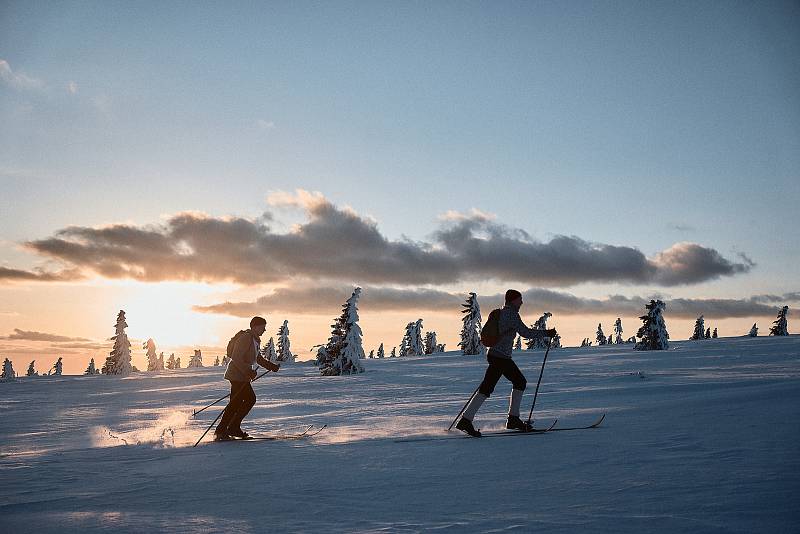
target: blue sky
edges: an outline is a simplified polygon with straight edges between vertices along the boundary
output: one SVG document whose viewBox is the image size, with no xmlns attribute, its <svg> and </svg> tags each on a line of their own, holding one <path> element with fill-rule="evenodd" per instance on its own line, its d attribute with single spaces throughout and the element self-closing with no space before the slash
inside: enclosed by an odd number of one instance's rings
<svg viewBox="0 0 800 534">
<path fill-rule="evenodd" d="M 593 242 L 639 248 L 648 258 L 682 240 L 712 248 L 733 262 L 743 253 L 757 265 L 746 273 L 668 289 L 669 295 L 737 298 L 796 290 L 800 244 L 795 224 L 800 188 L 800 8 L 796 2 L 374 2 L 286 3 L 3 2 L 0 16 L 0 177 L 4 194 L 0 202 L 0 266 L 25 270 L 42 264 L 43 258 L 19 249 L 18 242 L 45 238 L 70 225 L 91 227 L 110 223 L 155 224 L 178 212 L 192 209 L 215 215 L 260 216 L 271 191 L 317 190 L 334 204 L 375 219 L 383 236 L 429 241 L 444 211 L 478 209 L 542 242 L 562 234 Z M 589 282 L 570 288 L 577 295 L 640 294 L 664 289 L 647 284 Z M 279 230 L 304 220 L 303 213 L 280 211 L 274 225 Z"/>
</svg>

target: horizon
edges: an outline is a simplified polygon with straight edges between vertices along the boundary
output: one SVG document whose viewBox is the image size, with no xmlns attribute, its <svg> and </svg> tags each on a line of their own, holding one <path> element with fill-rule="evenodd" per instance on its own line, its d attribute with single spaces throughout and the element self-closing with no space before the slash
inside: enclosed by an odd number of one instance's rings
<svg viewBox="0 0 800 534">
<path fill-rule="evenodd" d="M 644 300 L 662 298 L 671 339 L 687 339 L 700 314 L 723 337 L 744 336 L 755 321 L 765 335 L 781 307 L 800 305 L 800 234 L 793 230 L 800 192 L 800 7 L 796 2 L 744 3 L 547 3 L 374 5 L 352 2 L 228 7 L 177 2 L 162 6 L 92 2 L 53 5 L 15 1 L 0 5 L 0 356 L 13 360 L 18 374 L 35 358 L 39 372 L 63 355 L 67 374 L 80 374 L 93 356 L 99 368 L 108 354 L 116 313 L 126 311 L 134 365 L 142 369 L 144 340 L 154 339 L 158 351 L 186 357 L 199 347 L 207 365 L 254 314 L 268 318 L 264 342 L 288 319 L 293 352 L 307 360 L 310 347 L 328 340 L 331 322 L 355 285 L 365 288 L 359 306 L 365 351 L 398 345 L 406 323 L 420 318 L 451 351 L 457 348 L 461 301 L 476 291 L 484 320 L 510 286 L 527 293 L 521 316 L 530 325 L 546 311 L 565 345 L 576 346 L 602 323 L 607 336 L 620 316 L 627 339 L 639 329 Z"/>
</svg>

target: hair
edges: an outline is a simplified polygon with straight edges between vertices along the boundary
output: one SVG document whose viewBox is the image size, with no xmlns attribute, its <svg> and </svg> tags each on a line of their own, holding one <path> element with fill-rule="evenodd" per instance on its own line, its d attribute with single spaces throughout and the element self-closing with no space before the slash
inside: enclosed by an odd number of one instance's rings
<svg viewBox="0 0 800 534">
<path fill-rule="evenodd" d="M 508 289 L 505 294 L 505 303 L 510 303 L 516 300 L 522 296 L 520 292 L 516 290 L 512 289 Z"/>
<path fill-rule="evenodd" d="M 258 316 L 256 316 L 251 319 L 250 324 L 250 328 L 252 328 L 258 325 L 266 325 L 267 323 L 266 319 L 263 319 L 265 318 Z"/>
</svg>

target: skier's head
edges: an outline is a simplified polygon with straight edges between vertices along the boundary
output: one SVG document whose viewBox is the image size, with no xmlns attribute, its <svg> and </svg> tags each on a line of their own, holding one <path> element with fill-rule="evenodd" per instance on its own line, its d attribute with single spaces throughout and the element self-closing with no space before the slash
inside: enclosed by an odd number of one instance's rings
<svg viewBox="0 0 800 534">
<path fill-rule="evenodd" d="M 266 328 L 266 319 L 259 316 L 256 316 L 251 319 L 250 324 L 250 328 L 252 333 L 258 337 L 260 337 L 264 332 Z"/>
<path fill-rule="evenodd" d="M 513 289 L 508 289 L 505 294 L 505 304 L 513 306 L 519 309 L 523 302 L 522 298 L 522 294 L 518 291 Z"/>
</svg>

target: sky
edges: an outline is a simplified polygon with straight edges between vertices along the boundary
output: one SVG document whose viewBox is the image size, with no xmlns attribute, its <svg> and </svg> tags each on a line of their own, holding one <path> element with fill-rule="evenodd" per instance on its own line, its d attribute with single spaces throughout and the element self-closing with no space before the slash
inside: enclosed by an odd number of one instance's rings
<svg viewBox="0 0 800 534">
<path fill-rule="evenodd" d="M 62 354 L 66 372 L 82 372 L 90 357 L 104 361 L 118 310 L 126 310 L 136 365 L 144 365 L 142 343 L 152 337 L 160 350 L 187 357 L 197 347 L 213 358 L 253 314 L 266 316 L 271 334 L 288 318 L 293 347 L 302 360 L 329 335 L 328 326 L 356 285 L 364 288 L 360 309 L 365 349 L 398 346 L 406 323 L 420 318 L 451 349 L 457 348 L 461 302 L 474 290 L 486 316 L 509 286 L 525 292 L 524 319 L 531 324 L 546 310 L 567 344 L 576 344 L 622 317 L 626 336 L 635 334 L 645 301 L 658 296 L 667 302 L 665 317 L 673 339 L 685 339 L 700 313 L 724 335 L 743 335 L 755 321 L 765 334 L 779 306 L 799 304 L 800 240 L 797 228 L 800 175 L 800 10 L 798 2 L 338 2 L 206 3 L 5 1 L 0 8 L 0 356 L 12 358 L 19 372 L 35 357 L 41 371 Z"/>
</svg>

